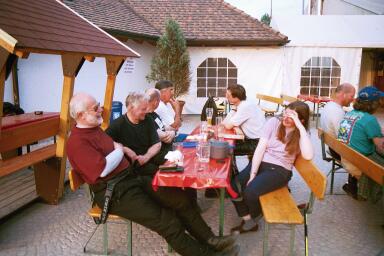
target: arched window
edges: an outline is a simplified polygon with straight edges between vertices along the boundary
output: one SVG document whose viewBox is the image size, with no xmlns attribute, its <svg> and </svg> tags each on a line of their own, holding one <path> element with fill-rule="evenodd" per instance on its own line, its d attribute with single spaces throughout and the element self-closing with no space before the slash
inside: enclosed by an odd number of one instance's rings
<svg viewBox="0 0 384 256">
<path fill-rule="evenodd" d="M 197 97 L 206 97 L 210 96 L 219 97 L 225 97 L 226 92 L 226 88 L 230 85 L 237 84 L 237 68 L 229 59 L 225 58 L 208 58 L 203 62 L 201 63 L 197 69 Z"/>
<path fill-rule="evenodd" d="M 301 69 L 300 94 L 308 95 L 321 96 L 330 96 L 333 89 L 337 87 L 340 83 L 340 79 L 341 69 L 338 63 L 331 57 L 313 57 L 307 61 Z"/>
</svg>

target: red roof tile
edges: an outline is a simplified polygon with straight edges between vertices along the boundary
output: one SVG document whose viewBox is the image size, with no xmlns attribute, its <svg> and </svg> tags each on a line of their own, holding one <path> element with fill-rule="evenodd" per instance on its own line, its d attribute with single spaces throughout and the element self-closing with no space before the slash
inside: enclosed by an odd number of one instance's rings
<svg viewBox="0 0 384 256">
<path fill-rule="evenodd" d="M 189 45 L 199 44 L 210 45 L 280 45 L 288 42 L 288 38 L 280 33 L 274 30 L 222 0 L 100 0 L 96 1 L 88 0 L 66 0 L 63 2 L 109 32 L 123 32 L 135 34 L 140 34 L 144 36 L 159 36 L 164 30 L 164 25 L 167 19 L 171 18 L 176 20 L 180 24 Z M 102 9 L 100 3 L 108 4 L 108 8 Z M 151 32 L 148 26 L 150 26 L 154 29 Z"/>
<path fill-rule="evenodd" d="M 70 52 L 76 52 L 99 56 L 106 55 L 113 55 L 135 57 L 139 57 L 136 53 L 103 31 L 81 17 L 59 2 L 52 0 L 36 0 L 32 1 L 24 0 L 0 0 L 0 28 L 17 40 L 16 48 L 27 48 L 36 51 L 58 53 L 63 51 Z"/>
</svg>

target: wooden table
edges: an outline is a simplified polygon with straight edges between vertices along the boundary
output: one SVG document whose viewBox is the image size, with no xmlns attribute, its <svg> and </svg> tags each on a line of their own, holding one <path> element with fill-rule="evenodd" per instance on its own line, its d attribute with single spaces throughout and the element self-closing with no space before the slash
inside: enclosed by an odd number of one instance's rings
<svg viewBox="0 0 384 256">
<path fill-rule="evenodd" d="M 232 198 L 237 197 L 237 194 L 232 188 L 230 184 L 232 160 L 230 154 L 226 159 L 218 160 L 210 159 L 209 163 L 199 163 L 196 154 L 196 148 L 189 144 L 185 143 L 186 147 L 183 148 L 184 162 L 184 172 L 178 173 L 162 172 L 158 171 L 154 177 L 152 184 L 155 190 L 160 186 L 179 187 L 184 188 L 186 187 L 198 189 L 215 188 L 220 189 L 219 225 L 219 235 L 223 236 L 224 220 L 224 203 L 225 189 Z M 194 134 L 198 133 L 198 127 L 191 133 Z M 227 131 L 225 133 L 234 134 L 234 131 Z M 233 144 L 233 140 L 227 140 L 232 144 Z"/>
</svg>

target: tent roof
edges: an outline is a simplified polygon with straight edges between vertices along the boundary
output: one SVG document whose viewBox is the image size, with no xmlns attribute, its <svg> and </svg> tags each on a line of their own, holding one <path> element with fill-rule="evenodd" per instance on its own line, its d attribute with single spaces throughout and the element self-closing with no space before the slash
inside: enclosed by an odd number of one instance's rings
<svg viewBox="0 0 384 256">
<path fill-rule="evenodd" d="M 0 0 L 0 46 L 12 52 L 16 49 L 31 52 L 60 54 L 64 52 L 79 53 L 87 55 L 100 56 L 112 56 L 139 57 L 140 55 L 105 32 L 74 12 L 59 1 L 53 0 L 36 0 L 32 1 L 24 0 Z"/>
<path fill-rule="evenodd" d="M 322 16 L 297 15 L 293 16 L 281 16 L 273 17 L 272 23 L 272 27 L 289 37 L 290 43 L 286 46 L 310 46 L 333 47 L 350 47 L 373 48 L 384 48 L 384 15 L 324 15 Z"/>
</svg>

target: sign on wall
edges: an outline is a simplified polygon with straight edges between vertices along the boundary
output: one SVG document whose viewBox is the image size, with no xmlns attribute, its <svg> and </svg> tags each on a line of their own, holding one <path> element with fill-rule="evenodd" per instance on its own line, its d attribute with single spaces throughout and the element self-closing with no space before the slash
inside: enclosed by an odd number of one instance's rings
<svg viewBox="0 0 384 256">
<path fill-rule="evenodd" d="M 135 66 L 135 62 L 133 58 L 127 58 L 125 62 L 124 63 L 123 68 L 123 72 L 128 74 L 132 74 L 134 71 Z"/>
</svg>

